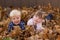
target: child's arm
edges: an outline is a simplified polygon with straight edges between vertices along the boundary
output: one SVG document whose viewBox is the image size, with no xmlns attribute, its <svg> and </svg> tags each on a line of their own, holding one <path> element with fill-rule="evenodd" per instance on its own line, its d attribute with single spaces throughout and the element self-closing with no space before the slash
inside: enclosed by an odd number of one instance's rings
<svg viewBox="0 0 60 40">
<path fill-rule="evenodd" d="M 28 19 L 27 25 L 33 25 L 33 21 L 30 19 L 29 21 Z"/>
<path fill-rule="evenodd" d="M 25 23 L 22 21 L 20 24 L 21 29 L 24 30 L 25 28 Z"/>
<path fill-rule="evenodd" d="M 9 24 L 8 28 L 8 32 L 12 32 L 11 31 L 13 28 L 13 24 Z"/>
<path fill-rule="evenodd" d="M 11 26 L 8 26 L 8 32 L 11 32 Z"/>
</svg>

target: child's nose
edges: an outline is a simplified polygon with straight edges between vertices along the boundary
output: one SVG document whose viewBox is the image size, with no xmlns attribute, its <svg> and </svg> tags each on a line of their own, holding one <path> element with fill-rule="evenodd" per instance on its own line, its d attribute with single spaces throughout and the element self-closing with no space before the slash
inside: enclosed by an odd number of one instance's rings
<svg viewBox="0 0 60 40">
<path fill-rule="evenodd" d="M 18 19 L 13 20 L 16 22 L 17 20 Z"/>
<path fill-rule="evenodd" d="M 17 21 L 17 17 L 15 20 Z"/>
</svg>

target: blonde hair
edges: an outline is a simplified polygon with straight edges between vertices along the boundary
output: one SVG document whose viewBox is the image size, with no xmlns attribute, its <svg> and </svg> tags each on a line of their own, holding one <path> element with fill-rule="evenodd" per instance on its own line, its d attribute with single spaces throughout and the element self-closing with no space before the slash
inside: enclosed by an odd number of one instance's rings
<svg viewBox="0 0 60 40">
<path fill-rule="evenodd" d="M 21 12 L 19 10 L 15 9 L 11 11 L 9 16 L 12 17 L 13 16 L 15 16 L 18 15 L 16 16 L 20 15 L 21 17 Z"/>
</svg>

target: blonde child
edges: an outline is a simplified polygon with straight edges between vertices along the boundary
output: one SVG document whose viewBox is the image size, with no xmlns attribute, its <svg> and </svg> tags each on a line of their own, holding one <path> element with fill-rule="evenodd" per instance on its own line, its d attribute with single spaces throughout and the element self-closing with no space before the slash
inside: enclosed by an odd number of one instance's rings
<svg viewBox="0 0 60 40">
<path fill-rule="evenodd" d="M 22 21 L 21 20 L 21 12 L 19 10 L 15 9 L 10 12 L 10 17 L 11 21 L 8 27 L 8 32 L 9 32 L 15 28 L 12 26 L 18 26 L 16 25 L 20 26 L 20 27 L 23 31 L 25 29 L 24 24 L 26 24 Z"/>
</svg>

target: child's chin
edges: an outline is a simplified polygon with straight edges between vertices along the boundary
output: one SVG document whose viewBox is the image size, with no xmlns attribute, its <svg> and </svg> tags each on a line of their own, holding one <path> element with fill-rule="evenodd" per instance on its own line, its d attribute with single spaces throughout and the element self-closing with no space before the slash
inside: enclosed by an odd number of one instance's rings
<svg viewBox="0 0 60 40">
<path fill-rule="evenodd" d="M 15 23 L 15 25 L 18 25 L 20 23 Z"/>
</svg>

